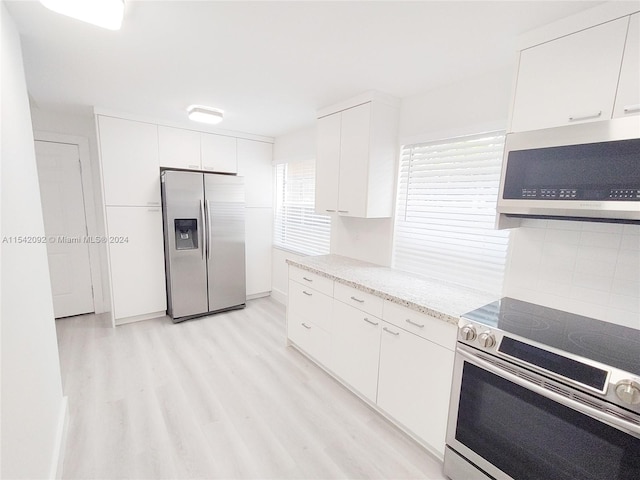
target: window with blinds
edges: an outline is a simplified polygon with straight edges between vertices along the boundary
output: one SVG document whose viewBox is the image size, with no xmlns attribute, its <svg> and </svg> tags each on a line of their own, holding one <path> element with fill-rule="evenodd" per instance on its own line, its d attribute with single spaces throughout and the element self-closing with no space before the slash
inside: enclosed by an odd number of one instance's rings
<svg viewBox="0 0 640 480">
<path fill-rule="evenodd" d="M 329 253 L 330 237 L 330 216 L 314 214 L 315 194 L 315 160 L 306 161 L 278 164 L 276 168 L 276 202 L 274 228 L 274 246 L 302 254 L 317 255 Z"/>
<path fill-rule="evenodd" d="M 438 142 L 404 146 L 401 153 L 393 255 L 395 268 L 497 294 L 501 293 L 508 243 L 508 230 L 494 230 L 495 216 L 505 136 L 502 131 L 480 135 L 456 138 Z"/>
</svg>

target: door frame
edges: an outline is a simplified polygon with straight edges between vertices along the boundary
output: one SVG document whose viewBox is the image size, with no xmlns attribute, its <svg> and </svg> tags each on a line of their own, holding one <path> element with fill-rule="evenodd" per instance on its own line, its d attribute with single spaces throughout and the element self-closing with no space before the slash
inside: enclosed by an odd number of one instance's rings
<svg viewBox="0 0 640 480">
<path fill-rule="evenodd" d="M 79 152 L 85 216 L 88 236 L 97 237 L 105 235 L 99 228 L 95 197 L 95 191 L 88 138 L 80 136 L 41 131 L 34 131 L 34 141 L 40 141 L 73 145 L 77 146 Z M 94 312 L 97 314 L 105 312 L 105 306 L 103 290 L 101 254 L 100 249 L 103 244 L 89 243 L 89 257 L 93 294 Z"/>
</svg>

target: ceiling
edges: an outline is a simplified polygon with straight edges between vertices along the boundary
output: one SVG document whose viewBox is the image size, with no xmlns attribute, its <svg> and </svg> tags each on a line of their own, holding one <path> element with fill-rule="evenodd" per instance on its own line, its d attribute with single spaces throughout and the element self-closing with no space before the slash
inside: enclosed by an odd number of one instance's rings
<svg viewBox="0 0 640 480">
<path fill-rule="evenodd" d="M 317 109 L 374 89 L 402 98 L 427 91 L 457 80 L 513 65 L 517 35 L 603 2 L 561 1 L 421 1 L 258 2 L 180 1 L 127 1 L 122 29 L 118 31 L 105 30 L 53 13 L 34 1 L 4 1 L 21 34 L 27 85 L 36 107 L 72 111 L 88 111 L 93 106 L 131 113 L 171 123 L 185 124 L 186 107 L 192 104 L 208 105 L 225 110 L 224 129 L 274 137 L 312 124 Z"/>
</svg>

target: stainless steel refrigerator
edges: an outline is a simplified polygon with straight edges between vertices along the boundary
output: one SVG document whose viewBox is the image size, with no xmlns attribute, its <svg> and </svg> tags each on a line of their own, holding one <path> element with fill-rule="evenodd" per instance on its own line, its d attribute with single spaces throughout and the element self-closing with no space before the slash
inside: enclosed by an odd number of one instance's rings
<svg viewBox="0 0 640 480">
<path fill-rule="evenodd" d="M 245 260 L 244 179 L 238 176 L 167 170 L 161 174 L 162 198 L 165 244 L 165 255 L 168 307 L 167 311 L 175 323 L 192 318 L 215 312 L 244 307 L 246 300 L 245 273 Z"/>
</svg>

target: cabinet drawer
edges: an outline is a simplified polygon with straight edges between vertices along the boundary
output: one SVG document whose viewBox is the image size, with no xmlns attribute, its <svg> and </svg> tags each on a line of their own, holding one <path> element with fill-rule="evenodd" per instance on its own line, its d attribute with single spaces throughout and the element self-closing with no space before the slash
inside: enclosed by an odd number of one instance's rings
<svg viewBox="0 0 640 480">
<path fill-rule="evenodd" d="M 324 365 L 328 365 L 330 361 L 330 334 L 312 322 L 303 320 L 298 318 L 293 318 L 289 317 L 288 324 L 288 338 L 306 353 Z"/>
<path fill-rule="evenodd" d="M 332 299 L 320 292 L 291 280 L 289 286 L 288 317 L 311 322 L 330 331 L 329 323 L 332 304 Z"/>
<path fill-rule="evenodd" d="M 303 285 L 307 286 L 324 294 L 329 296 L 333 296 L 334 282 L 330 279 L 311 272 L 291 266 L 289 268 L 289 278 Z"/>
<path fill-rule="evenodd" d="M 382 318 L 386 321 L 396 326 L 418 335 L 443 347 L 453 351 L 455 348 L 457 333 L 457 327 L 439 319 L 427 315 L 389 301 L 385 300 Z"/>
<path fill-rule="evenodd" d="M 383 304 L 383 299 L 374 295 L 362 291 L 339 283 L 336 283 L 334 287 L 334 298 L 354 307 L 378 317 L 382 318 Z"/>
</svg>

